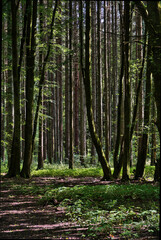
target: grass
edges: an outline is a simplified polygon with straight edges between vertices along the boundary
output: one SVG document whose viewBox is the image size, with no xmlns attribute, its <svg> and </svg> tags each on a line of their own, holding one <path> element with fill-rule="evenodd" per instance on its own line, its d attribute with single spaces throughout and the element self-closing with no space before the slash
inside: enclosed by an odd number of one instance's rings
<svg viewBox="0 0 161 240">
<path fill-rule="evenodd" d="M 73 187 L 66 187 L 62 184 L 57 183 L 56 185 L 50 184 L 44 184 L 43 187 L 36 185 L 34 180 L 31 179 L 30 185 L 24 182 L 22 185 L 19 181 L 11 183 L 13 189 L 21 191 L 22 194 L 38 195 L 40 200 L 38 204 L 49 205 L 54 205 L 56 201 L 58 206 L 63 207 L 66 212 L 65 219 L 78 223 L 82 226 L 88 226 L 88 230 L 84 236 L 85 237 L 90 237 L 93 239 L 98 239 L 100 235 L 107 239 L 117 237 L 121 237 L 127 239 L 136 239 L 140 237 L 158 235 L 159 229 L 159 218 L 160 214 L 159 209 L 159 198 L 160 188 L 158 184 L 142 182 L 138 183 L 130 183 L 130 182 L 122 184 L 116 182 L 106 185 L 98 185 L 94 186 L 86 185 L 76 185 Z M 54 167 L 50 165 L 45 165 L 45 168 L 37 171 L 32 168 L 32 176 L 37 177 L 61 177 L 65 178 L 70 177 L 102 177 L 103 173 L 101 168 L 77 168 L 73 170 L 67 168 L 67 166 L 63 166 L 55 165 Z M 148 166 L 145 169 L 144 178 L 152 180 L 155 168 Z M 133 171 L 133 167 L 131 171 L 131 175 Z"/>
</svg>

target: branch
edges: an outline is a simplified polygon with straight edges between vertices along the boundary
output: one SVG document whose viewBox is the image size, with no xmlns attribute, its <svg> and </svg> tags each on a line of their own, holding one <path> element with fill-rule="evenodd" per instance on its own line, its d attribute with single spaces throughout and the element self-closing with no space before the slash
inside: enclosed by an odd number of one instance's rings
<svg viewBox="0 0 161 240">
<path fill-rule="evenodd" d="M 147 26 L 147 29 L 154 35 L 158 34 L 157 33 L 154 27 L 149 18 L 148 13 L 142 1 L 134 1 L 134 3 L 138 9 L 145 22 Z"/>
</svg>

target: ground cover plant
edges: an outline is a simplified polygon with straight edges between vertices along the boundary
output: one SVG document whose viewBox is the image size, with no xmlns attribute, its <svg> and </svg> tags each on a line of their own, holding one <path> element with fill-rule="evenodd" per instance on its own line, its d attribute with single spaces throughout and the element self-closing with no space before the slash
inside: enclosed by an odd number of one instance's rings
<svg viewBox="0 0 161 240">
<path fill-rule="evenodd" d="M 50 236 L 50 239 L 56 239 L 52 236 L 57 236 L 59 239 L 69 237 L 74 237 L 80 239 L 141 239 L 149 236 L 149 239 L 159 239 L 159 191 L 160 189 L 158 184 L 152 181 L 150 168 L 149 166 L 145 172 L 145 179 L 149 179 L 147 180 L 137 181 L 131 180 L 127 182 L 115 181 L 101 181 L 101 170 L 96 168 L 78 169 L 74 171 L 63 168 L 52 169 L 52 168 L 46 166 L 46 169 L 37 171 L 33 170 L 32 173 L 32 178 L 28 179 L 15 178 L 11 179 L 2 179 L 3 184 L 6 189 L 12 189 L 13 193 L 8 196 L 11 201 L 16 196 L 24 196 L 26 201 L 29 195 L 36 199 L 36 209 L 42 208 L 44 210 L 50 208 L 50 214 L 53 213 L 53 217 L 46 215 L 46 220 L 45 225 L 49 222 L 53 224 L 57 223 L 66 224 L 76 224 L 77 228 L 75 228 L 76 233 L 70 228 L 62 233 L 62 228 L 58 229 L 58 233 L 50 235 L 51 229 L 46 229 L 46 233 L 42 238 L 46 238 L 45 236 Z M 34 218 L 37 218 L 37 222 L 41 221 L 38 212 Z M 53 212 L 58 209 L 61 214 L 57 215 Z M 32 216 L 30 221 L 32 225 Z"/>
</svg>

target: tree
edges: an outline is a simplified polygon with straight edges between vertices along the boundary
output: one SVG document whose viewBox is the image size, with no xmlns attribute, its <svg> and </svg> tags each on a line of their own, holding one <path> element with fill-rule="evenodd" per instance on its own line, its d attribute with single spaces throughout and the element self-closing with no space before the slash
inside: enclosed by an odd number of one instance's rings
<svg viewBox="0 0 161 240">
<path fill-rule="evenodd" d="M 138 154 L 138 158 L 136 168 L 135 179 L 139 179 L 139 178 L 143 177 L 144 169 L 146 160 L 147 152 L 148 134 L 149 120 L 151 119 L 149 118 L 150 112 L 150 104 L 151 86 L 151 65 L 150 61 L 151 51 L 151 45 L 149 40 L 148 44 L 148 48 L 147 55 L 148 55 L 146 73 L 146 93 L 145 98 L 144 117 L 144 131 L 141 138 L 140 149 L 139 153 Z"/>
<path fill-rule="evenodd" d="M 73 141 L 74 143 L 73 134 L 73 85 L 72 68 L 72 33 L 73 35 L 72 28 L 72 1 L 70 1 L 69 6 L 69 18 L 70 22 L 69 27 L 69 47 L 70 51 L 69 62 L 69 83 L 70 103 L 70 151 L 69 164 L 69 168 L 72 169 L 73 169 L 74 165 L 73 152 Z"/>
<path fill-rule="evenodd" d="M 84 108 L 85 104 L 85 92 L 84 87 L 82 74 L 81 67 L 81 54 L 79 54 L 79 67 L 80 85 L 80 161 L 82 166 L 86 165 L 85 164 L 84 156 L 86 155 L 86 108 Z M 80 1 L 79 4 L 79 42 L 84 41 L 82 40 L 83 36 L 83 28 L 82 30 L 83 26 L 82 27 L 83 18 L 82 20 L 83 14 L 82 15 L 83 10 L 82 1 Z"/>
<path fill-rule="evenodd" d="M 102 125 L 103 121 L 102 116 L 103 116 L 102 111 L 102 81 L 101 64 L 101 24 L 100 20 L 101 6 L 101 1 L 97 1 L 97 93 L 97 113 L 96 111 L 97 119 L 97 125 L 98 135 L 101 141 L 102 141 L 103 132 Z"/>
<path fill-rule="evenodd" d="M 121 37 L 121 66 L 120 72 L 119 87 L 119 97 L 118 104 L 117 121 L 117 132 L 116 136 L 115 147 L 113 157 L 114 168 L 114 172 L 113 174 L 114 178 L 118 178 L 118 177 L 120 173 L 123 162 L 123 160 L 121 150 L 122 149 L 121 146 L 123 143 L 123 135 L 121 138 L 121 126 L 123 129 L 122 124 L 122 117 L 123 113 L 122 108 L 124 100 L 123 91 L 123 85 L 124 69 L 124 65 L 125 57 L 124 55 L 125 45 L 123 41 L 123 37 Z M 121 16 L 120 17 L 120 21 L 121 21 L 120 26 L 122 33 L 121 31 L 121 36 L 123 35 L 122 27 L 122 10 L 120 9 Z M 119 151 L 119 147 L 120 149 L 120 157 L 118 160 Z M 121 9 L 121 6 L 120 7 Z"/>
<path fill-rule="evenodd" d="M 130 11 L 130 5 L 129 1 L 124 1 L 125 6 L 124 7 L 124 15 L 125 33 L 125 46 L 124 50 L 125 54 L 124 53 L 125 59 L 124 58 L 125 70 L 124 80 L 125 84 L 125 91 L 124 110 L 124 153 L 123 170 L 123 174 L 122 179 L 124 180 L 128 180 L 129 178 L 130 157 L 130 114 L 131 109 L 130 108 L 130 89 L 129 66 L 129 27 L 130 15 L 129 17 Z"/>
<path fill-rule="evenodd" d="M 1 74 L 2 66 L 2 1 L 0 1 L 0 72 Z M 2 155 L 1 140 L 2 140 L 1 135 L 2 130 L 1 127 L 1 123 L 0 125 L 0 160 L 1 162 Z M 0 92 L 0 118 L 2 113 L 1 108 L 1 98 L 2 100 L 1 95 L 1 91 Z M 2 83 L 2 78 L 0 73 L 0 89 L 1 89 Z"/>
<path fill-rule="evenodd" d="M 39 169 L 43 168 L 43 143 L 42 139 L 43 135 L 42 129 L 43 131 L 43 119 L 40 115 L 39 117 L 39 130 L 38 135 L 39 133 L 38 140 L 38 164 L 37 169 Z M 43 0 L 40 0 L 39 15 L 39 25 L 40 37 L 41 41 L 42 39 L 41 35 L 42 37 L 43 27 L 43 13 L 42 9 L 43 5 Z M 39 77 L 41 77 L 42 66 L 42 62 L 43 58 L 42 49 L 39 49 Z"/>
<path fill-rule="evenodd" d="M 95 127 L 93 116 L 92 106 L 91 95 L 90 77 L 89 70 L 90 63 L 89 58 L 89 47 L 90 19 L 90 13 L 89 15 L 90 9 L 90 1 L 87 1 L 86 4 L 86 41 L 85 48 L 86 52 L 85 59 L 85 70 L 83 66 L 83 60 L 82 55 L 83 51 L 82 50 L 83 44 L 81 40 L 81 47 L 80 51 L 81 57 L 81 61 L 82 73 L 84 82 L 86 97 L 86 102 L 87 114 L 89 129 L 91 136 L 93 142 L 96 148 L 97 154 L 98 154 L 98 158 L 101 164 L 103 171 L 104 177 L 103 175 L 103 180 L 107 180 L 111 179 L 111 170 L 109 165 L 106 159 L 105 155 L 103 151 L 101 142 L 96 132 Z"/>
<path fill-rule="evenodd" d="M 18 58 L 17 39 L 17 13 L 18 5 L 17 5 L 15 0 L 13 0 L 12 2 L 11 0 L 12 20 L 12 66 L 13 76 L 14 96 L 14 127 L 12 144 L 11 155 L 10 163 L 8 173 L 7 175 L 10 177 L 14 177 L 15 176 L 20 175 L 20 80 L 18 76 Z"/>
<path fill-rule="evenodd" d="M 161 37 L 161 23 L 160 18 L 161 20 L 160 8 L 159 1 L 147 1 L 147 10 L 143 3 L 140 1 L 135 2 L 135 3 L 138 9 L 144 20 L 146 25 L 151 39 L 152 49 L 152 58 L 151 62 L 152 66 L 152 70 L 154 86 L 154 95 L 156 103 L 157 111 L 157 119 L 156 124 L 158 129 L 159 135 L 160 137 L 160 125 L 161 127 L 160 118 L 160 101 L 161 97 L 160 93 L 161 85 L 161 73 L 160 69 L 161 63 L 161 45 L 160 41 Z M 156 164 L 156 172 L 155 177 L 156 175 L 156 180 L 159 180 L 159 176 L 158 174 L 160 171 L 160 160 L 159 158 Z"/>
<path fill-rule="evenodd" d="M 69 142 L 70 144 L 69 137 L 69 128 L 70 130 L 69 123 L 69 57 L 67 53 L 65 56 L 65 161 L 66 163 L 68 159 L 69 161 Z M 68 17 L 65 23 L 66 23 L 66 30 L 65 43 L 65 47 L 68 48 L 69 42 L 69 34 L 68 27 L 69 29 Z M 65 5 L 66 11 L 66 16 L 68 16 L 68 12 L 67 10 L 69 5 L 68 3 L 70 2 L 66 1 Z"/>
<path fill-rule="evenodd" d="M 30 0 L 28 0 L 28 5 L 27 3 L 28 11 L 27 9 L 28 14 L 27 19 L 27 25 L 26 46 L 26 114 L 25 135 L 25 149 L 23 167 L 21 172 L 21 176 L 26 178 L 30 177 L 30 168 L 32 161 L 32 143 L 33 123 L 33 107 L 34 87 L 34 76 L 35 56 L 35 49 L 36 45 L 35 38 L 36 27 L 37 11 L 37 0 L 33 1 L 33 6 L 32 8 L 32 4 Z M 31 10 L 33 9 L 33 13 Z"/>
</svg>

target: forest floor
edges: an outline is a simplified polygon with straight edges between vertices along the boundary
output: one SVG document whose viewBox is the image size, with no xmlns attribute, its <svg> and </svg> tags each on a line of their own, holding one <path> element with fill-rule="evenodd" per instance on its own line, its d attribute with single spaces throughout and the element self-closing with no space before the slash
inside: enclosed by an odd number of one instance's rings
<svg viewBox="0 0 161 240">
<path fill-rule="evenodd" d="M 89 185 L 93 186 L 103 184 L 110 184 L 110 182 L 103 181 L 105 182 L 100 181 L 100 178 L 87 177 L 81 178 L 75 178 L 69 177 L 65 178 L 61 177 L 33 177 L 30 179 L 14 178 L 10 179 L 2 177 L 1 180 L 1 194 L 0 217 L 0 239 L 75 239 L 75 240 L 79 239 L 90 240 L 95 238 L 88 236 L 88 226 L 81 226 L 76 222 L 70 221 L 66 215 L 65 208 L 60 206 L 56 200 L 51 203 L 40 204 L 41 195 L 35 194 L 31 191 L 31 195 L 27 190 L 25 194 L 25 186 L 32 187 L 33 183 L 37 188 L 45 189 L 47 185 L 53 185 L 53 189 L 54 188 L 61 184 L 62 186 L 69 187 L 73 187 L 77 185 Z M 145 235 L 141 238 L 136 238 L 141 240 L 150 239 L 156 240 L 160 238 L 159 237 Z M 117 240 L 122 239 L 131 239 L 127 238 L 111 237 L 113 236 L 105 237 L 103 235 L 96 239 L 113 239 Z M 22 192 L 18 187 L 16 191 L 16 186 L 22 187 Z"/>
</svg>

